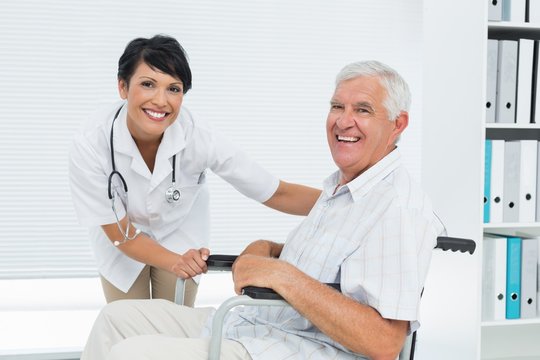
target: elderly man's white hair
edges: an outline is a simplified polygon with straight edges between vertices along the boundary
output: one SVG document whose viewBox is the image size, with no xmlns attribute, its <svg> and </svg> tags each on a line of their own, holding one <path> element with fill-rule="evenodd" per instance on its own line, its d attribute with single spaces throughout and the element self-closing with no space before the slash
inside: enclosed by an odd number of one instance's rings
<svg viewBox="0 0 540 360">
<path fill-rule="evenodd" d="M 338 74 L 336 78 L 336 88 L 343 81 L 349 80 L 359 77 L 378 77 L 382 86 L 386 89 L 387 96 L 383 104 L 388 112 L 389 120 L 393 121 L 399 116 L 401 112 L 408 112 L 411 104 L 411 94 L 408 86 L 404 79 L 392 68 L 378 61 L 371 60 L 365 61 L 355 62 L 345 66 Z"/>
</svg>

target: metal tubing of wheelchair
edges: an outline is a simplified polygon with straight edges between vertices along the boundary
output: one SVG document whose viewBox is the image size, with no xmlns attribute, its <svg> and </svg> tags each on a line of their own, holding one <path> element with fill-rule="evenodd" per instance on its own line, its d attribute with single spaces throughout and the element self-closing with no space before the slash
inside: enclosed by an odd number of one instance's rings
<svg viewBox="0 0 540 360">
<path fill-rule="evenodd" d="M 399 355 L 399 360 L 412 360 L 413 358 L 413 354 L 412 356 L 411 351 L 413 347 L 413 343 L 415 339 L 414 335 L 415 333 L 411 334 L 409 334 L 406 338 L 402 348 Z"/>
<path fill-rule="evenodd" d="M 175 296 L 174 301 L 175 303 L 180 305 L 184 305 L 184 297 L 185 287 L 185 283 L 184 279 L 178 278 L 177 279 L 175 291 Z"/>
<path fill-rule="evenodd" d="M 219 360 L 222 337 L 222 328 L 225 317 L 229 311 L 235 307 L 242 305 L 248 305 L 259 306 L 263 305 L 270 306 L 285 306 L 289 304 L 283 300 L 254 299 L 246 295 L 240 295 L 229 299 L 222 303 L 215 313 L 212 324 L 212 336 L 210 341 L 209 354 L 208 360 Z"/>
</svg>

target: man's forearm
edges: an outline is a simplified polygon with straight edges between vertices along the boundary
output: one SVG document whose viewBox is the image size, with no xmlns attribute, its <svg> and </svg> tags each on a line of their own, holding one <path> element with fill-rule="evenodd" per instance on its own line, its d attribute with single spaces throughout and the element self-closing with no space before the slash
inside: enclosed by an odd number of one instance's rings
<svg viewBox="0 0 540 360">
<path fill-rule="evenodd" d="M 280 280 L 276 281 L 274 290 L 284 297 L 286 301 L 324 333 L 331 338 L 354 352 L 360 353 L 374 359 L 395 359 L 403 344 L 408 326 L 408 322 L 384 319 L 376 310 L 369 306 L 361 304 L 312 278 L 289 264 L 285 270 L 280 272 Z"/>
<path fill-rule="evenodd" d="M 237 259 L 233 267 L 233 277 L 235 285 L 235 290 L 239 295 L 245 286 L 255 286 L 271 288 L 283 296 L 286 301 L 324 333 L 350 350 L 367 356 L 373 359 L 395 359 L 403 344 L 407 330 L 408 322 L 384 319 L 376 310 L 366 305 L 361 304 L 314 279 L 285 261 L 260 255 L 246 254 Z M 268 249 L 268 244 L 257 244 Z"/>
</svg>

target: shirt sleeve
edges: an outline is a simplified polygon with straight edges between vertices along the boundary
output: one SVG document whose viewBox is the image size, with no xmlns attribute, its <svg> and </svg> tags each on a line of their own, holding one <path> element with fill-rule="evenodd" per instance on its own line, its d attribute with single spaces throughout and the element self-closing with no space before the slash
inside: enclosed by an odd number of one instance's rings
<svg viewBox="0 0 540 360">
<path fill-rule="evenodd" d="M 72 199 L 79 223 L 83 226 L 97 226 L 116 222 L 116 218 L 112 210 L 112 205 L 111 201 L 108 197 L 108 180 L 109 174 L 104 167 L 103 158 L 100 162 L 100 154 L 93 148 L 89 142 L 82 134 L 78 134 L 75 138 L 70 150 L 69 163 L 69 173 L 71 193 Z M 118 218 L 122 219 L 126 214 L 123 204 L 117 199 L 115 206 L 118 214 Z"/>
<path fill-rule="evenodd" d="M 244 195 L 261 203 L 267 201 L 275 192 L 279 185 L 279 179 L 275 177 L 257 163 L 244 151 L 216 130 L 212 128 L 210 136 L 208 167 L 215 173 L 233 186 L 237 190 Z"/>
</svg>

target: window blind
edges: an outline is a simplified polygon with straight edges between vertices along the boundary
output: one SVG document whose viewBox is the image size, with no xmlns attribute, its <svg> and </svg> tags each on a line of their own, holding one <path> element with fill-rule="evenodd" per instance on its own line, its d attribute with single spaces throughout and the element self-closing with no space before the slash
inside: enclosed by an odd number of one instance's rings
<svg viewBox="0 0 540 360">
<path fill-rule="evenodd" d="M 409 81 L 413 94 L 410 128 L 402 140 L 402 149 L 413 173 L 419 178 L 420 165 L 421 47 L 421 0 L 403 2 L 398 0 L 298 1 L 275 0 L 271 2 L 251 1 L 155 1 L 149 6 L 147 1 L 51 0 L 21 0 L 3 3 L 0 13 L 0 94 L 2 113 L 0 119 L 0 279 L 97 276 L 85 229 L 78 225 L 71 202 L 67 169 L 68 149 L 74 134 L 84 119 L 97 107 L 117 100 L 116 69 L 118 59 L 128 41 L 136 37 L 162 33 L 176 37 L 188 52 L 193 73 L 193 88 L 183 102 L 195 116 L 204 118 L 244 148 L 260 163 L 283 180 L 320 187 L 323 179 L 335 170 L 326 142 L 325 121 L 335 75 L 346 63 L 366 59 L 378 59 L 396 68 Z M 236 253 L 249 242 L 259 238 L 281 241 L 302 218 L 276 212 L 245 198 L 215 175 L 208 174 L 211 190 L 212 252 Z"/>
</svg>

